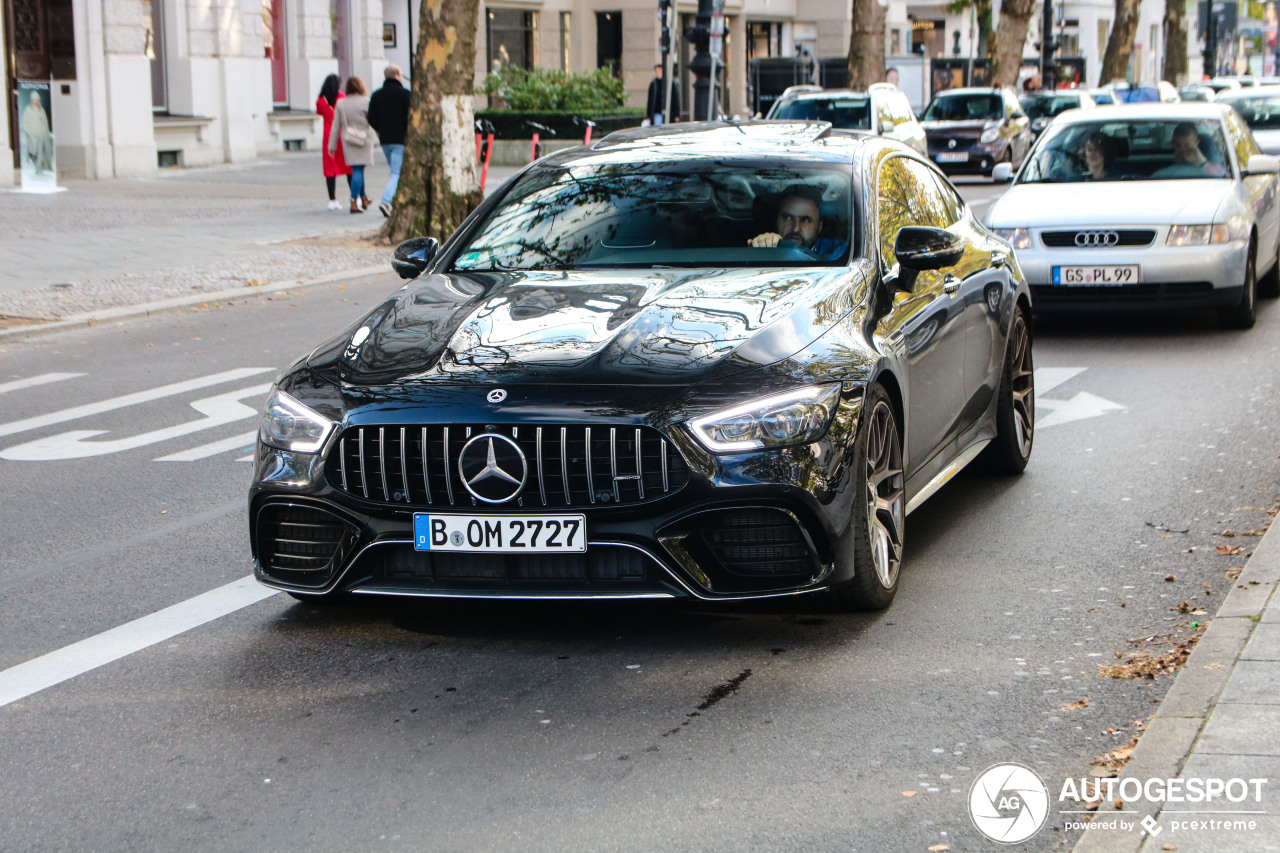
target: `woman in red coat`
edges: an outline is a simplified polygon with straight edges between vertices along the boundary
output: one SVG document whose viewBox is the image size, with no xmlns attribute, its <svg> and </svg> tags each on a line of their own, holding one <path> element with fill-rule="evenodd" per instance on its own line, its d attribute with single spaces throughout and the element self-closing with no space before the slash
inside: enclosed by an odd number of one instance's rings
<svg viewBox="0 0 1280 853">
<path fill-rule="evenodd" d="M 343 206 L 335 199 L 336 179 L 338 175 L 345 175 L 350 187 L 352 171 L 345 161 L 340 139 L 335 154 L 330 155 L 327 144 L 335 114 L 334 109 L 337 100 L 343 98 L 343 94 L 339 91 L 339 76 L 331 73 L 325 80 L 316 103 L 316 111 L 323 117 L 322 156 L 323 171 L 326 179 L 330 210 L 340 210 Z"/>
</svg>

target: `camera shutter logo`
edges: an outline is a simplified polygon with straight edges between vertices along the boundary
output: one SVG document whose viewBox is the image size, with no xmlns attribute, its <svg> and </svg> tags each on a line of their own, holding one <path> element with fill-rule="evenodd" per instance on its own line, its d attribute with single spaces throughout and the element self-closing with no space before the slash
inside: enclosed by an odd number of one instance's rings
<svg viewBox="0 0 1280 853">
<path fill-rule="evenodd" d="M 1020 764 L 1005 763 L 994 765 L 981 773 L 970 788 L 969 809 L 975 826 L 984 836 L 996 842 L 1013 844 L 1027 840 L 1040 831 L 1046 820 L 1049 808 L 1049 793 L 1041 778 L 1031 769 Z"/>
</svg>

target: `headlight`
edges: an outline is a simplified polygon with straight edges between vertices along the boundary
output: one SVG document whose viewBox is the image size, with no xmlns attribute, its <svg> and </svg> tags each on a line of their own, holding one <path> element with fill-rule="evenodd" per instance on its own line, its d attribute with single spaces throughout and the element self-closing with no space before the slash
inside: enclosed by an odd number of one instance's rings
<svg viewBox="0 0 1280 853">
<path fill-rule="evenodd" d="M 984 130 L 979 138 L 979 142 L 983 144 L 988 144 L 994 142 L 999 138 L 1000 130 L 1000 125 L 995 125 Z"/>
<path fill-rule="evenodd" d="M 993 228 L 992 230 L 996 235 L 1009 242 L 1014 249 L 1026 249 L 1032 246 L 1031 232 L 1026 228 Z"/>
<path fill-rule="evenodd" d="M 267 401 L 260 423 L 259 438 L 264 444 L 285 450 L 303 453 L 316 453 L 322 448 L 335 424 L 331 421 L 280 390 L 274 388 Z"/>
<path fill-rule="evenodd" d="M 1200 246 L 1230 242 L 1231 236 L 1229 226 L 1224 225 L 1176 225 L 1171 227 L 1166 241 L 1169 246 Z"/>
<path fill-rule="evenodd" d="M 798 390 L 757 400 L 690 421 L 689 426 L 696 438 L 708 449 L 714 452 L 745 451 L 806 443 L 820 438 L 830 423 L 840 396 L 840 382 L 803 388 Z"/>
</svg>

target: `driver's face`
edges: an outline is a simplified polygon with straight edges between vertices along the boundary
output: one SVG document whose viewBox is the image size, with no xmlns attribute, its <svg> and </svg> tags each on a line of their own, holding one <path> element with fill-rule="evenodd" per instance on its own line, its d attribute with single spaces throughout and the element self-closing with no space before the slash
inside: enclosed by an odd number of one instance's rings
<svg viewBox="0 0 1280 853">
<path fill-rule="evenodd" d="M 819 211 L 815 202 L 809 199 L 792 196 L 784 200 L 779 209 L 777 217 L 777 230 L 783 240 L 797 243 L 806 248 L 811 247 L 816 240 L 820 227 Z"/>
<path fill-rule="evenodd" d="M 1199 150 L 1197 134 L 1185 134 L 1183 135 L 1175 135 L 1172 140 L 1172 145 L 1176 161 L 1183 163 L 1196 163 L 1200 160 L 1201 154 Z"/>
</svg>

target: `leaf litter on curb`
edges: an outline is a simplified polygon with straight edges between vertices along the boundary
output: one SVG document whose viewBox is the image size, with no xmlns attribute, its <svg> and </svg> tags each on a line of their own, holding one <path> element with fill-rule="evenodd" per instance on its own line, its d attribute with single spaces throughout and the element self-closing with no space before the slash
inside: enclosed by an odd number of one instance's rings
<svg viewBox="0 0 1280 853">
<path fill-rule="evenodd" d="M 1157 655 L 1147 652 L 1136 652 L 1125 656 L 1117 651 L 1115 656 L 1122 662 L 1115 664 L 1098 664 L 1098 672 L 1099 676 L 1120 679 L 1153 679 L 1160 675 L 1173 674 L 1186 661 L 1201 635 L 1198 631 L 1179 640 L 1172 639 L 1172 635 L 1153 636 L 1140 640 L 1129 640 L 1133 645 L 1157 643 L 1173 645 Z"/>
</svg>

